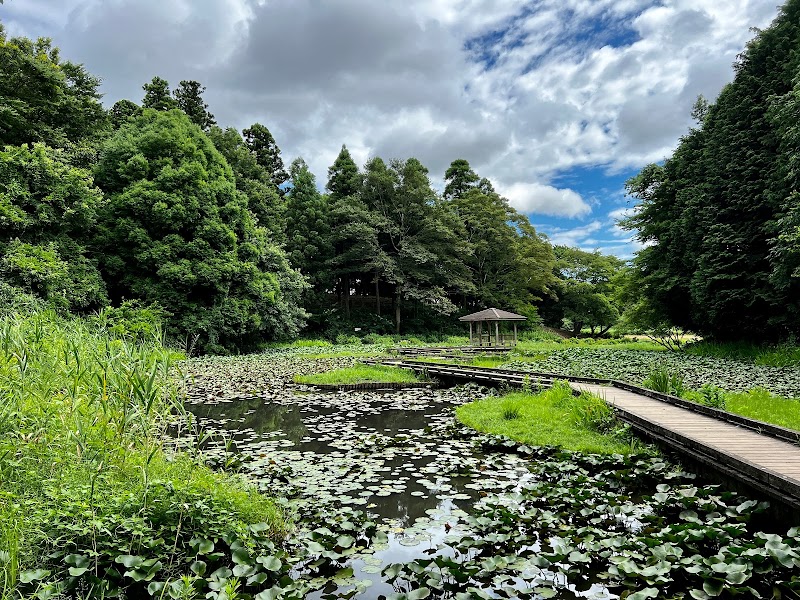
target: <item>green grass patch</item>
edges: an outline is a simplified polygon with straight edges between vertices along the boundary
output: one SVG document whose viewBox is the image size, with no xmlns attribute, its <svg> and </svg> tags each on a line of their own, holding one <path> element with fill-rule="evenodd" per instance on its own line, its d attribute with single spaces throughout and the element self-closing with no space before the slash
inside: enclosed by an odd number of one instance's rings
<svg viewBox="0 0 800 600">
<path fill-rule="evenodd" d="M 355 366 L 317 374 L 307 375 L 296 375 L 293 380 L 298 383 L 316 385 L 314 384 L 330 385 L 368 383 L 378 382 L 383 383 L 411 383 L 423 381 L 412 370 L 376 365 L 355 365 Z"/>
<path fill-rule="evenodd" d="M 620 433 L 622 428 L 614 418 L 612 409 L 601 398 L 585 393 L 575 397 L 567 382 L 557 382 L 551 389 L 535 394 L 524 392 L 514 392 L 498 397 L 485 398 L 459 407 L 456 411 L 457 418 L 463 423 L 481 432 L 505 436 L 523 443 L 536 446 L 557 446 L 569 450 L 605 454 L 630 454 L 637 448 Z"/>
<path fill-rule="evenodd" d="M 747 392 L 735 393 L 728 393 L 726 397 L 726 404 L 727 410 L 740 415 L 770 423 L 795 430 L 800 431 L 800 399 L 790 399 L 772 395 L 766 390 L 762 388 L 756 388 Z"/>
</svg>

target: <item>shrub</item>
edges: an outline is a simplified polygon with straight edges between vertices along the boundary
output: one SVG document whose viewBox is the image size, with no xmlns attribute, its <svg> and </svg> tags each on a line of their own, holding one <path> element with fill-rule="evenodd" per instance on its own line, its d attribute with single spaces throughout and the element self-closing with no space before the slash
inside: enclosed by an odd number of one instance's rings
<svg viewBox="0 0 800 600">
<path fill-rule="evenodd" d="M 354 335 L 342 334 L 338 334 L 335 339 L 337 345 L 346 345 L 361 344 L 361 338 Z"/>
<path fill-rule="evenodd" d="M 643 380 L 643 386 L 656 391 L 677 396 L 682 396 L 685 392 L 683 376 L 678 372 L 673 372 L 664 364 L 660 364 L 653 369 L 647 379 Z"/>
</svg>

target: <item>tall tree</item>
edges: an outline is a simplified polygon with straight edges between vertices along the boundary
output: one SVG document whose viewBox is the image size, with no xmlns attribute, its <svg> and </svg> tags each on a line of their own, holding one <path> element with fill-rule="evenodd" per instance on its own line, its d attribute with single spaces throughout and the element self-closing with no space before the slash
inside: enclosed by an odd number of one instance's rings
<svg viewBox="0 0 800 600">
<path fill-rule="evenodd" d="M 150 82 L 143 85 L 143 89 L 145 93 L 142 104 L 143 108 L 148 108 L 156 110 L 164 111 L 173 109 L 177 107 L 177 102 L 171 95 L 168 82 L 160 77 L 156 76 Z"/>
<path fill-rule="evenodd" d="M 281 280 L 293 281 L 302 287 L 302 278 L 292 271 L 279 249 L 271 246 L 265 230 L 256 227 L 245 196 L 236 189 L 232 170 L 201 129 L 180 112 L 145 110 L 141 116 L 122 127 L 106 144 L 95 172 L 98 184 L 110 201 L 104 216 L 105 226 L 103 266 L 112 299 L 135 298 L 158 303 L 172 313 L 171 324 L 179 335 L 198 335 L 200 347 L 206 350 L 240 350 L 250 348 L 283 330 L 296 331 L 304 313 L 281 290 Z M 285 312 L 276 313 L 276 306 L 284 306 Z"/>
<path fill-rule="evenodd" d="M 173 93 L 178 107 L 189 116 L 190 120 L 204 130 L 208 130 L 212 126 L 216 125 L 215 116 L 208 111 L 208 105 L 204 100 L 202 96 L 206 88 L 196 81 L 192 80 L 182 80 Z"/>
<path fill-rule="evenodd" d="M 376 232 L 368 210 L 361 198 L 362 177 L 347 148 L 343 145 L 334 163 L 328 168 L 328 181 L 326 187 L 328 192 L 330 236 L 329 243 L 332 253 L 329 266 L 330 276 L 334 281 L 340 304 L 344 307 L 346 318 L 350 317 L 350 303 L 351 279 L 357 274 L 364 271 L 364 260 L 377 252 Z"/>
<path fill-rule="evenodd" d="M 448 227 L 449 222 L 431 187 L 427 169 L 414 157 L 404 161 L 394 160 L 389 167 L 379 158 L 373 158 L 366 167 L 362 197 L 366 206 L 374 216 L 372 220 L 377 230 L 378 250 L 367 262 L 367 268 L 394 286 L 395 328 L 400 332 L 403 301 L 418 302 L 440 313 L 449 314 L 456 310 L 447 291 L 461 291 L 467 280 L 466 272 L 460 259 L 463 248 L 457 235 Z"/>
<path fill-rule="evenodd" d="M 283 184 L 288 181 L 289 177 L 285 170 L 278 146 L 268 128 L 258 123 L 242 131 L 246 145 L 255 157 L 257 163 L 265 169 L 269 175 L 270 180 L 278 193 L 283 197 Z"/>
<path fill-rule="evenodd" d="M 58 48 L 53 48 L 49 38 L 40 38 L 36 41 L 21 37 L 7 38 L 2 24 L 0 24 L 0 146 L 40 142 L 55 147 L 64 147 L 71 143 L 77 143 L 102 137 L 108 129 L 107 115 L 100 102 L 101 95 L 98 91 L 100 80 L 88 73 L 83 66 L 60 60 Z"/>
<path fill-rule="evenodd" d="M 471 168 L 467 160 L 463 159 L 458 159 L 453 161 L 445 173 L 445 177 L 446 185 L 444 191 L 444 199 L 450 199 L 463 197 L 469 190 L 475 187 L 479 184 L 480 178 Z"/>
<path fill-rule="evenodd" d="M 308 310 L 319 313 L 324 304 L 323 299 L 330 286 L 328 267 L 332 254 L 329 244 L 329 227 L 328 204 L 317 189 L 315 178 L 304 161 L 300 157 L 292 163 L 290 172 L 292 185 L 287 195 L 287 233 L 286 250 L 292 264 L 308 278 L 310 286 L 306 294 L 305 305 Z"/>
<path fill-rule="evenodd" d="M 258 225 L 267 229 L 274 243 L 281 243 L 285 242 L 286 216 L 286 208 L 271 181 L 269 172 L 256 161 L 256 157 L 252 153 L 237 130 L 233 128 L 222 129 L 214 125 L 207 134 L 233 170 L 237 188 L 247 196 L 249 208 L 256 218 Z"/>
<path fill-rule="evenodd" d="M 715 103 L 696 112 L 702 119 L 699 127 L 683 138 L 674 155 L 662 167 L 650 166 L 628 183 L 629 192 L 641 200 L 640 208 L 627 223 L 648 245 L 636 259 L 643 288 L 654 314 L 667 314 L 674 324 L 720 339 L 779 339 L 800 332 L 800 283 L 785 262 L 794 260 L 782 245 L 797 202 L 788 165 L 793 127 L 782 126 L 780 105 L 791 96 L 795 78 L 800 69 L 800 55 L 795 50 L 800 42 L 800 0 L 788 0 L 772 26 L 758 33 L 741 55 L 735 67 L 735 80 L 723 89 Z"/>
</svg>

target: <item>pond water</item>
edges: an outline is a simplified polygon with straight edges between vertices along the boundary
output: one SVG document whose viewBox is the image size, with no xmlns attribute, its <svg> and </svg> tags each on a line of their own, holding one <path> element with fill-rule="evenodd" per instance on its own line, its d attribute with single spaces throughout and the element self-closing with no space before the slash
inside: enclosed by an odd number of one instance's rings
<svg viewBox="0 0 800 600">
<path fill-rule="evenodd" d="M 600 457 L 529 448 L 471 432 L 454 423 L 453 408 L 489 393 L 474 386 L 440 390 L 424 389 L 387 392 L 350 392 L 322 393 L 289 382 L 292 372 L 309 369 L 308 361 L 273 360 L 249 364 L 197 362 L 190 371 L 195 377 L 187 407 L 207 435 L 203 450 L 212 465 L 244 472 L 266 493 L 281 498 L 297 518 L 298 530 L 288 544 L 316 549 L 342 569 L 324 579 L 321 568 L 298 564 L 292 576 L 315 582 L 307 598 L 422 598 L 429 597 L 614 598 L 637 589 L 645 599 L 656 586 L 703 586 L 705 575 L 692 572 L 693 560 L 682 566 L 675 562 L 704 550 L 720 552 L 719 532 L 752 541 L 749 514 L 764 507 L 711 486 L 701 486 L 695 477 L 655 457 Z M 682 528 L 695 531 L 696 540 L 680 540 Z M 332 368 L 331 361 L 320 361 L 316 369 Z"/>
</svg>

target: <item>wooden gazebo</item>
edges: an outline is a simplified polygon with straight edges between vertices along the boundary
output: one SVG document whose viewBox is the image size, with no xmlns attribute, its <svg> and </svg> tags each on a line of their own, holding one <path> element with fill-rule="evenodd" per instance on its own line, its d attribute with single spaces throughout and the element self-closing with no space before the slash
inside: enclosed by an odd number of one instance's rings
<svg viewBox="0 0 800 600">
<path fill-rule="evenodd" d="M 470 323 L 470 345 L 494 347 L 499 347 L 517 344 L 517 322 L 526 321 L 528 317 L 495 308 L 489 308 L 478 312 L 461 317 L 459 321 Z M 513 322 L 513 336 L 500 334 L 500 322 Z M 486 333 L 483 332 L 483 323 L 486 323 Z M 477 323 L 477 334 L 474 330 L 474 323 Z M 492 323 L 494 323 L 494 335 L 492 335 Z"/>
</svg>

